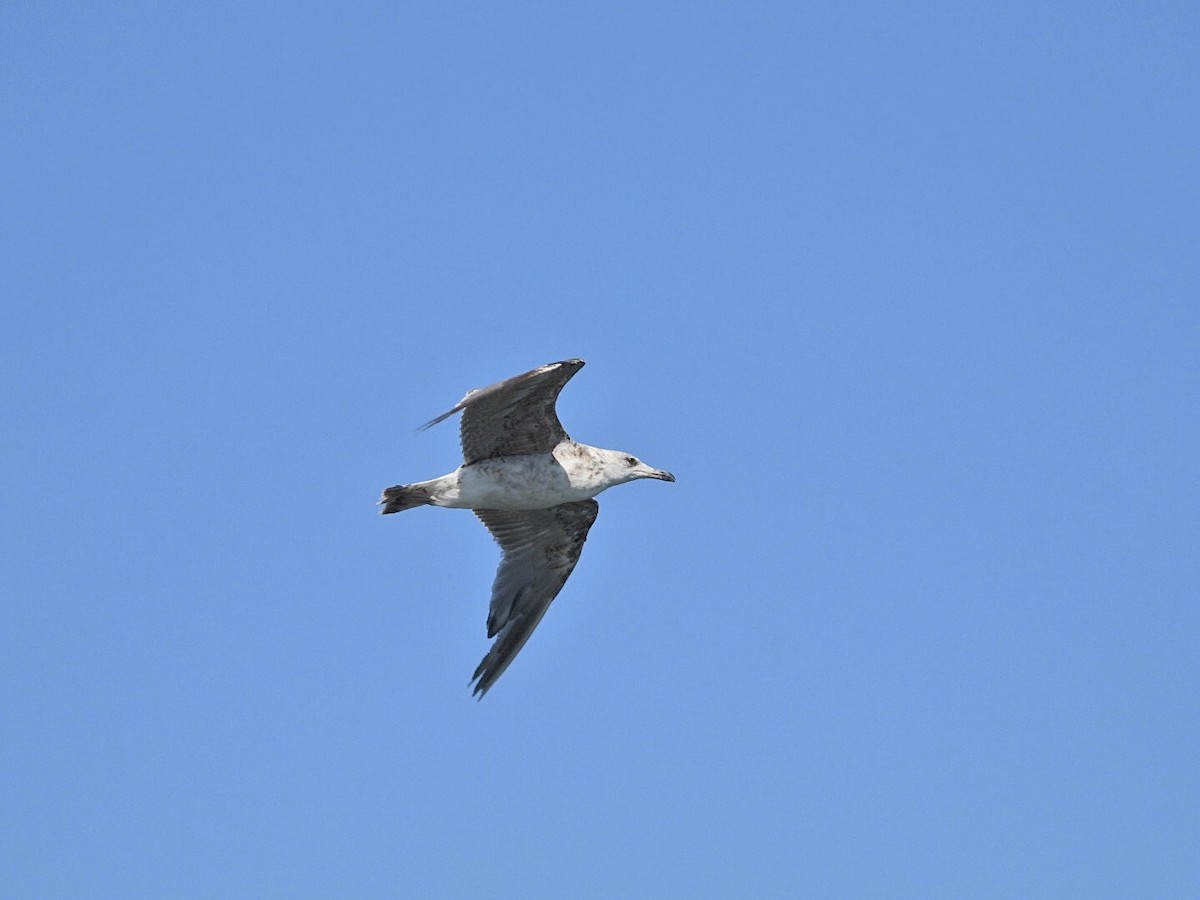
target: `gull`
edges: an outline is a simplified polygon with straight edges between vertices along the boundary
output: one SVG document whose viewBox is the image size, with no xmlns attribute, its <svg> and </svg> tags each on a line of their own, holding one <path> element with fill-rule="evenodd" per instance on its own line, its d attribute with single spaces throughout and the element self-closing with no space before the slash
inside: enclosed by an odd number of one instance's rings
<svg viewBox="0 0 1200 900">
<path fill-rule="evenodd" d="M 482 698 L 521 650 L 574 569 L 599 507 L 594 497 L 610 487 L 645 478 L 674 482 L 672 473 L 651 467 L 629 453 L 581 444 L 568 437 L 557 416 L 555 404 L 562 387 L 585 363 L 579 358 L 551 363 L 483 388 L 470 391 L 455 407 L 420 427 L 422 431 L 459 412 L 463 464 L 449 474 L 431 480 L 388 487 L 379 502 L 385 515 L 425 505 L 473 510 L 501 548 L 502 558 L 493 584 L 487 624 L 488 637 L 496 639 L 472 676 L 473 695 Z"/>
</svg>

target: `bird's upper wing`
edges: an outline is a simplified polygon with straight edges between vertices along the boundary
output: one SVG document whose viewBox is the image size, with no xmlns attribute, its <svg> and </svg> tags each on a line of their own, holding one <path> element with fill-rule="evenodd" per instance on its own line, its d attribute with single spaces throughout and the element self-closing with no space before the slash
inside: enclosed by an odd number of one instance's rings
<svg viewBox="0 0 1200 900">
<path fill-rule="evenodd" d="M 422 426 L 422 430 L 440 422 L 458 412 L 463 410 L 460 431 L 465 465 L 500 456 L 548 452 L 568 437 L 557 417 L 555 404 L 562 387 L 584 364 L 584 360 L 572 359 L 546 365 L 486 387 L 470 391 L 455 407 Z"/>
<path fill-rule="evenodd" d="M 542 509 L 521 511 L 474 510 L 502 548 L 503 554 L 493 586 L 487 625 L 488 636 L 497 638 L 473 675 L 474 693 L 482 696 L 505 670 L 524 645 L 575 567 L 588 532 L 598 514 L 598 502 L 590 499 Z"/>
</svg>

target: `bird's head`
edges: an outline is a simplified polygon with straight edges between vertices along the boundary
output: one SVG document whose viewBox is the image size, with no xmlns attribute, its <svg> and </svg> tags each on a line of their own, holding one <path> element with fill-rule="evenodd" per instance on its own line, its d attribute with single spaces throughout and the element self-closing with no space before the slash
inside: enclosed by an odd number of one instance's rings
<svg viewBox="0 0 1200 900">
<path fill-rule="evenodd" d="M 652 478 L 673 483 L 676 479 L 672 473 L 649 466 L 634 456 L 621 451 L 605 451 L 610 472 L 618 478 L 620 483 L 646 478 Z"/>
</svg>

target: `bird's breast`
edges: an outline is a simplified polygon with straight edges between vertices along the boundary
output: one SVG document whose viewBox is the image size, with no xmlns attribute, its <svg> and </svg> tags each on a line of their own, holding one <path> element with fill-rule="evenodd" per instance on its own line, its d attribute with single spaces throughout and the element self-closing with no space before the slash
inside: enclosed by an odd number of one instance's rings
<svg viewBox="0 0 1200 900">
<path fill-rule="evenodd" d="M 468 508 L 509 510 L 540 509 L 594 497 L 599 490 L 583 470 L 578 470 L 568 458 L 565 465 L 553 454 L 529 454 L 484 460 L 461 468 L 458 472 L 459 501 Z"/>
</svg>

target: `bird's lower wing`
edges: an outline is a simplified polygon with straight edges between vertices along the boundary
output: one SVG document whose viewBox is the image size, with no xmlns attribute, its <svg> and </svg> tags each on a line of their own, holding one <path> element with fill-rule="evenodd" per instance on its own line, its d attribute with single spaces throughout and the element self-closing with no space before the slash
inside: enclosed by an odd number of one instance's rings
<svg viewBox="0 0 1200 900">
<path fill-rule="evenodd" d="M 473 674 L 474 694 L 482 696 L 502 674 L 524 645 L 574 569 L 589 531 L 598 513 L 596 500 L 584 500 L 540 510 L 517 511 L 479 510 L 475 511 L 502 548 L 503 556 L 493 585 L 488 620 L 488 634 L 496 640 Z"/>
</svg>

